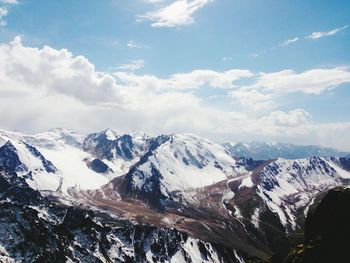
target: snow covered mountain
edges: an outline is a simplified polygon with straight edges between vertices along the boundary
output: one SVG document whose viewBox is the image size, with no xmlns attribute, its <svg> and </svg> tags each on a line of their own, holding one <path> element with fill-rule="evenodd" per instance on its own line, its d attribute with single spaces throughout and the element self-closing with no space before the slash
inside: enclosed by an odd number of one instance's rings
<svg viewBox="0 0 350 263">
<path fill-rule="evenodd" d="M 246 173 L 245 168 L 235 165 L 236 160 L 221 146 L 199 137 L 188 134 L 162 135 L 154 138 L 140 132 L 136 132 L 129 134 L 120 134 L 108 129 L 98 133 L 91 134 L 85 137 L 63 129 L 55 129 L 48 132 L 35 135 L 28 135 L 1 131 L 0 138 L 6 145 L 15 145 L 20 164 L 26 167 L 25 172 L 30 172 L 47 179 L 47 184 L 37 182 L 36 177 L 28 180 L 29 184 L 35 181 L 39 190 L 52 190 L 59 189 L 66 193 L 68 189 L 74 187 L 85 190 L 97 189 L 114 178 L 124 175 L 130 176 L 130 187 L 136 190 L 147 189 L 151 192 L 155 191 L 156 184 L 150 182 L 159 179 L 161 194 L 167 197 L 170 192 L 183 191 L 212 184 L 241 173 Z M 49 171 L 54 175 L 45 175 L 45 167 L 38 167 L 43 165 L 41 159 L 48 163 L 53 164 L 55 170 Z M 155 173 L 162 175 L 156 177 Z"/>
<path fill-rule="evenodd" d="M 244 142 L 238 143 L 226 142 L 221 144 L 234 155 L 240 157 L 251 158 L 255 160 L 267 160 L 279 158 L 279 157 L 287 159 L 299 159 L 311 157 L 315 156 L 318 157 L 343 157 L 350 153 L 348 153 L 339 151 L 331 148 L 327 148 L 319 146 L 307 145 L 297 145 L 288 143 L 264 142 L 249 142 L 251 143 Z"/>
<path fill-rule="evenodd" d="M 0 131 L 0 135 L 1 141 L 10 143 L 15 146 L 20 162 L 28 168 L 24 172 L 36 174 L 34 176 L 26 178 L 29 185 L 35 185 L 35 189 L 53 191 L 58 190 L 67 193 L 67 188 L 76 187 L 84 189 L 92 189 L 97 188 L 107 183 L 114 175 L 110 172 L 103 174 L 96 173 L 87 166 L 86 162 L 90 158 L 90 154 L 86 152 L 81 148 L 84 140 L 84 136 L 68 131 L 61 129 L 55 129 L 48 132 L 34 135 L 27 135 L 19 133 Z M 45 169 L 40 168 L 40 160 L 28 148 L 33 148 L 43 158 L 53 164 L 56 169 L 54 173 L 45 174 Z"/>
<path fill-rule="evenodd" d="M 62 129 L 56 129 L 35 135 L 28 135 L 14 132 L 0 131 L 0 179 L 4 182 L 0 187 L 0 205 L 7 209 L 14 209 L 27 225 L 27 220 L 40 221 L 38 228 L 54 229 L 62 227 L 65 212 L 73 213 L 65 227 L 71 237 L 80 241 L 76 244 L 67 240 L 64 247 L 72 252 L 59 251 L 71 260 L 102 260 L 108 258 L 107 262 L 117 262 L 141 255 L 141 262 L 152 262 L 152 257 L 170 262 L 193 262 L 243 262 L 249 258 L 266 259 L 277 251 L 288 251 L 291 245 L 288 235 L 301 231 L 309 207 L 318 201 L 329 188 L 340 185 L 350 185 L 350 160 L 344 157 L 312 157 L 301 159 L 277 158 L 265 161 L 260 161 L 234 156 L 227 148 L 192 134 L 175 134 L 152 137 L 140 132 L 121 134 L 109 129 L 86 136 Z M 0 255 L 12 258 L 17 247 L 0 239 Z M 21 198 L 20 191 L 29 202 L 32 197 L 38 199 L 35 204 L 27 203 L 23 209 L 14 206 L 11 197 Z M 94 231 L 82 230 L 86 214 Z M 47 234 L 45 238 L 55 244 L 57 236 Z M 102 222 L 115 222 L 110 224 L 105 229 Z M 27 242 L 24 237 L 17 237 L 23 244 Z M 162 241 L 169 238 L 173 240 L 172 244 Z M 83 248 L 88 244 L 90 248 L 78 253 Z M 7 216 L 7 224 L 14 224 Z M 91 239 L 92 231 L 98 236 Z M 53 212 L 49 205 L 57 207 Z M 136 239 L 138 243 L 126 241 Z M 175 247 L 169 254 L 169 247 Z M 91 208 L 95 214 L 90 216 Z M 39 218 L 34 215 L 37 210 Z M 77 247 L 71 251 L 70 246 Z M 134 231 L 140 231 L 136 236 Z"/>
<path fill-rule="evenodd" d="M 221 146 L 210 141 L 190 134 L 175 134 L 173 135 L 162 135 L 149 141 L 149 145 L 147 151 L 124 177 L 115 179 L 105 188 L 118 186 L 122 180 L 123 183 L 119 191 L 123 196 L 134 196 L 140 195 L 150 201 L 178 200 L 179 198 L 188 201 L 192 201 L 191 190 L 200 188 L 217 183 L 226 179 L 248 173 L 244 167 L 237 164 L 235 159 Z"/>
<path fill-rule="evenodd" d="M 348 164 L 349 160 L 342 158 L 330 158 L 313 157 L 305 159 L 290 160 L 279 158 L 276 160 L 268 162 L 249 176 L 239 181 L 233 180 L 229 182 L 231 189 L 235 189 L 235 194 L 233 203 L 235 203 L 235 215 L 242 216 L 241 210 L 247 210 L 246 203 L 250 200 L 255 202 L 255 208 L 245 215 L 258 227 L 261 220 L 261 215 L 267 211 L 271 212 L 283 228 L 287 231 L 291 231 L 300 230 L 303 224 L 304 219 L 310 206 L 318 199 L 321 193 L 331 188 L 342 185 L 349 185 L 350 181 L 350 170 Z M 244 194 L 244 202 L 239 198 Z"/>
<path fill-rule="evenodd" d="M 0 147 L 0 166 L 7 169 L 15 171 L 21 176 L 27 179 L 28 183 L 32 188 L 37 189 L 55 190 L 58 188 L 60 181 L 60 177 L 58 174 L 57 168 L 53 165 L 51 161 L 47 160 L 36 148 L 22 141 L 12 141 L 8 140 L 4 145 Z"/>
</svg>

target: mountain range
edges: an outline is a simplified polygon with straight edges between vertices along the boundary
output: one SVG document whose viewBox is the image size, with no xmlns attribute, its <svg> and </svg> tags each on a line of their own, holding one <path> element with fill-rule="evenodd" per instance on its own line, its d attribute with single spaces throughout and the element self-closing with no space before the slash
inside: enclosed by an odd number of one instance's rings
<svg viewBox="0 0 350 263">
<path fill-rule="evenodd" d="M 317 204 L 329 189 L 338 186 L 350 185 L 350 160 L 328 150 L 314 156 L 310 150 L 304 158 L 295 158 L 293 146 L 288 157 L 260 158 L 253 160 L 251 156 L 237 155 L 226 145 L 220 145 L 192 134 L 178 134 L 151 136 L 141 132 L 122 134 L 109 129 L 86 136 L 62 129 L 55 129 L 50 131 L 34 135 L 28 135 L 16 132 L 0 131 L 0 204 L 1 208 L 0 241 L 0 260 L 12 262 L 40 262 L 44 259 L 51 259 L 43 262 L 251 262 L 267 259 L 277 253 L 285 255 L 294 244 L 300 243 L 306 217 L 311 206 Z"/>
<path fill-rule="evenodd" d="M 254 141 L 252 142 L 239 142 L 241 143 L 226 142 L 222 144 L 230 153 L 236 156 L 247 158 L 251 158 L 257 160 L 266 160 L 279 158 L 292 159 L 301 159 L 311 157 L 349 157 L 350 153 L 336 150 L 336 149 L 313 145 L 299 145 L 283 142 L 262 142 Z"/>
</svg>

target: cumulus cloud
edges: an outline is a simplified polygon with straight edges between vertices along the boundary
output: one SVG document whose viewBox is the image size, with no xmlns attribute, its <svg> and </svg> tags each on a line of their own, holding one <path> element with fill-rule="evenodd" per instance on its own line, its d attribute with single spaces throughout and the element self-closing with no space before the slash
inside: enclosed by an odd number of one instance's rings
<svg viewBox="0 0 350 263">
<path fill-rule="evenodd" d="M 118 93 L 118 88 L 113 77 L 108 74 L 96 72 L 93 64 L 88 61 L 84 56 L 75 56 L 66 49 L 57 50 L 44 45 L 43 49 L 24 47 L 21 41 L 21 37 L 18 36 L 8 44 L 1 44 L 0 55 L 2 59 L 0 63 L 0 81 L 2 90 L 13 90 L 12 86 L 25 89 L 28 92 L 32 92 L 46 94 L 60 94 L 73 97 L 86 103 L 103 102 L 110 102 L 117 103 L 121 101 L 121 97 Z"/>
<path fill-rule="evenodd" d="M 47 46 L 36 48 L 24 46 L 20 37 L 16 37 L 13 41 L 0 45 L 0 100 L 1 128 L 29 132 L 41 131 L 60 126 L 83 132 L 89 132 L 104 129 L 108 126 L 120 130 L 129 131 L 134 129 L 143 130 L 151 134 L 182 132 L 192 132 L 218 141 L 233 138 L 238 140 L 255 139 L 280 139 L 301 142 L 324 144 L 328 146 L 342 146 L 350 149 L 350 143 L 343 138 L 350 138 L 350 123 L 325 124 L 312 122 L 311 114 L 302 109 L 283 111 L 277 109 L 273 102 L 275 94 L 268 88 L 273 78 L 269 77 L 265 88 L 240 87 L 236 82 L 241 79 L 250 78 L 260 85 L 262 80 L 266 80 L 263 75 L 257 75 L 247 70 L 235 69 L 222 72 L 210 70 L 194 70 L 190 72 L 174 74 L 165 79 L 152 75 L 138 75 L 132 72 L 122 71 L 111 73 L 99 72 L 89 60 L 82 56 L 76 56 L 65 49 L 58 50 Z M 209 103 L 196 92 L 204 88 L 222 92 L 232 99 L 246 105 L 252 104 L 257 107 L 258 114 L 247 107 L 237 108 L 218 107 Z M 344 81 L 345 68 L 337 68 L 324 75 L 337 75 L 337 81 L 326 80 L 327 85 L 335 85 Z M 272 88 L 280 92 L 279 86 L 282 82 Z M 292 71 L 286 75 L 298 75 Z M 328 90 L 320 81 L 323 90 Z M 308 85 L 313 89 L 316 84 Z M 280 72 L 275 74 L 280 78 Z M 312 94 L 319 94 L 313 90 Z"/>
<path fill-rule="evenodd" d="M 336 35 L 338 33 L 348 28 L 349 26 L 347 25 L 342 27 L 333 29 L 329 31 L 321 32 L 314 32 L 307 36 L 306 37 L 306 38 L 315 40 L 318 39 L 325 37 Z"/>
<path fill-rule="evenodd" d="M 193 15 L 200 9 L 212 1 L 213 0 L 176 0 L 170 4 L 160 8 L 155 11 L 149 12 L 143 15 L 138 16 L 138 21 L 142 21 L 146 20 L 151 21 L 151 27 L 175 27 L 187 25 L 192 24 L 194 21 Z M 155 1 L 158 3 L 161 1 Z"/>
<path fill-rule="evenodd" d="M 266 125 L 270 125 L 282 127 L 292 127 L 303 126 L 309 123 L 309 118 L 310 120 L 311 116 L 309 113 L 302 109 L 297 109 L 287 112 L 288 113 L 281 111 L 276 111 L 272 112 L 269 116 L 263 117 L 260 121 Z"/>
</svg>

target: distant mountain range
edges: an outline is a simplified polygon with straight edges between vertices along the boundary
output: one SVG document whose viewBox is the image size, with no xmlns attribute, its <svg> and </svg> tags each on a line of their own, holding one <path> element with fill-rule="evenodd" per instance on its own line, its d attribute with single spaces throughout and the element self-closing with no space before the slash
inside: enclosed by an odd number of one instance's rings
<svg viewBox="0 0 350 263">
<path fill-rule="evenodd" d="M 38 262 L 45 259 L 55 262 L 209 262 L 255 262 L 260 259 L 266 260 L 275 253 L 285 254 L 291 247 L 290 235 L 294 233 L 298 240 L 298 233 L 302 232 L 305 219 L 311 205 L 317 204 L 327 190 L 333 187 L 350 185 L 350 160 L 339 155 L 322 157 L 315 156 L 294 160 L 290 158 L 256 158 L 265 160 L 258 161 L 233 154 L 228 148 L 192 134 L 181 134 L 161 135 L 153 137 L 141 132 L 121 134 L 109 129 L 84 136 L 64 129 L 55 129 L 48 132 L 33 135 L 4 131 L 0 131 L 0 213 L 1 217 L 0 232 L 0 261 L 30 262 L 35 255 Z"/>
<path fill-rule="evenodd" d="M 335 149 L 318 146 L 310 145 L 297 145 L 289 143 L 263 142 L 249 142 L 251 143 L 244 142 L 236 143 L 228 142 L 221 144 L 234 155 L 239 157 L 250 158 L 257 160 L 266 160 L 279 158 L 279 157 L 287 159 L 301 159 L 311 157 L 341 157 L 350 156 L 350 153 L 346 152 L 342 152 Z"/>
</svg>

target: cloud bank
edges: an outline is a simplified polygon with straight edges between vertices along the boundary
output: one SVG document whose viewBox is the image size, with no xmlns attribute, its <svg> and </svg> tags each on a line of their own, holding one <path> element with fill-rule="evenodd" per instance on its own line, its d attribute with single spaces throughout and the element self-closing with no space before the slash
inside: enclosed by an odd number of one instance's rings
<svg viewBox="0 0 350 263">
<path fill-rule="evenodd" d="M 139 75 L 129 71 L 118 71 L 110 73 L 97 71 L 92 63 L 83 56 L 76 56 L 65 49 L 58 50 L 47 46 L 40 48 L 26 47 L 22 42 L 20 37 L 16 37 L 12 42 L 0 44 L 0 100 L 1 128 L 29 132 L 37 132 L 59 126 L 82 132 L 89 132 L 104 129 L 108 127 L 123 131 L 142 130 L 151 134 L 182 132 L 193 132 L 217 141 L 230 139 L 239 140 L 261 139 L 276 140 L 287 140 L 292 142 L 320 144 L 350 150 L 350 122 L 328 123 L 314 123 L 311 113 L 299 108 L 286 111 L 279 110 L 278 103 L 280 97 L 293 93 L 307 94 L 317 96 L 350 81 L 350 68 L 342 67 L 323 69 L 313 69 L 299 73 L 291 70 L 267 73 L 256 73 L 246 69 L 233 69 L 221 72 L 207 69 L 198 69 L 185 73 L 177 73 L 163 79 L 153 75 Z M 219 92 L 224 99 L 229 101 L 224 108 L 219 98 L 216 104 L 211 103 L 203 93 L 208 90 L 212 92 Z M 252 84 L 246 85 L 238 84 L 247 80 Z"/>
</svg>

